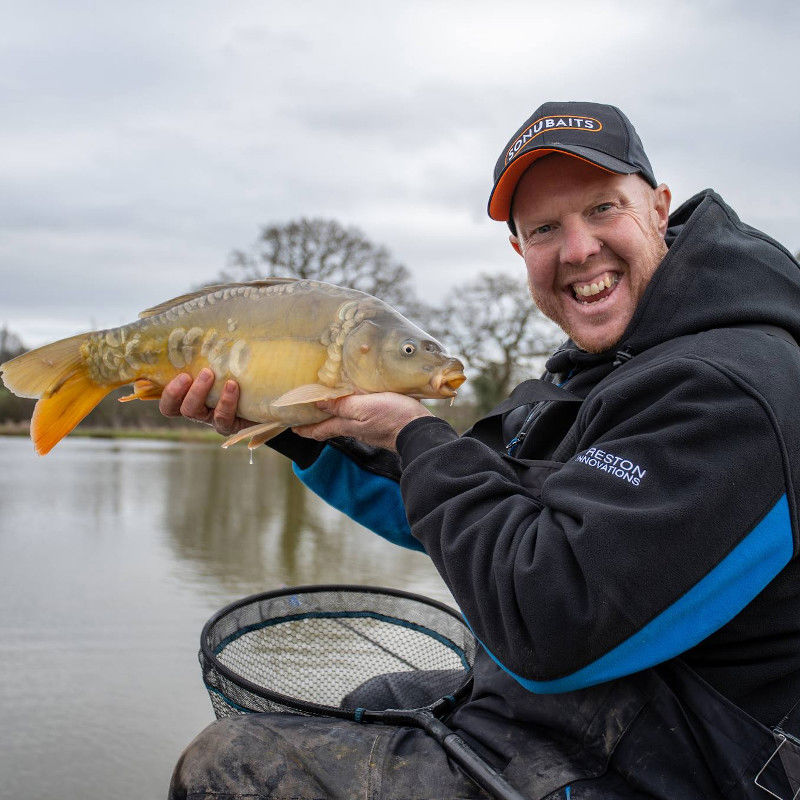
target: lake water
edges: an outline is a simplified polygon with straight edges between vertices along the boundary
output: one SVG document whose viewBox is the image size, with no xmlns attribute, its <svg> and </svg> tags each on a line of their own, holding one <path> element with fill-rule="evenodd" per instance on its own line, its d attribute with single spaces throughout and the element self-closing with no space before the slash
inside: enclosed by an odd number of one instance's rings
<svg viewBox="0 0 800 800">
<path fill-rule="evenodd" d="M 246 447 L 222 451 L 218 446 L 134 440 L 67 439 L 46 457 L 37 457 L 26 438 L 0 437 L 0 695 L 0 798 L 34 800 L 77 798 L 84 800 L 134 800 L 165 797 L 171 770 L 184 746 L 214 718 L 197 663 L 200 629 L 214 611 L 239 597 L 284 586 L 317 583 L 358 583 L 401 588 L 453 604 L 446 589 L 426 556 L 388 544 L 324 504 L 297 481 L 285 459 L 262 447 L 250 466 Z"/>
</svg>

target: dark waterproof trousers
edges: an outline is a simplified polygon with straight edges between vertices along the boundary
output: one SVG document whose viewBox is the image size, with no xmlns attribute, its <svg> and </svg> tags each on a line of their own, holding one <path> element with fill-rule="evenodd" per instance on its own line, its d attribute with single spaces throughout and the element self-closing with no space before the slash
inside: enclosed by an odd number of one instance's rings
<svg viewBox="0 0 800 800">
<path fill-rule="evenodd" d="M 505 713 L 490 695 L 477 692 L 445 720 L 521 793 L 532 800 L 551 798 L 629 800 L 763 800 L 771 796 L 756 785 L 756 778 L 781 798 L 793 797 L 782 759 L 798 758 L 791 743 L 761 771 L 777 747 L 773 733 L 717 693 L 679 660 L 639 674 L 577 692 L 533 697 L 522 688 L 504 687 Z M 170 790 L 170 800 L 231 799 L 314 800 L 318 798 L 386 800 L 436 800 L 486 798 L 422 730 L 288 715 L 256 714 L 217 721 L 199 735 L 183 754 L 175 770 Z M 476 686 L 486 685 L 485 676 L 476 675 Z M 527 706 L 522 716 L 514 706 Z"/>
</svg>

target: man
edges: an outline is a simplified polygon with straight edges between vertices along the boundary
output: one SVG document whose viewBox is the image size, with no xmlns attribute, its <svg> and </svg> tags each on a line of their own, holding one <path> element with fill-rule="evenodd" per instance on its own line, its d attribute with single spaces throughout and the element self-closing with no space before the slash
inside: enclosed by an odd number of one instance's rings
<svg viewBox="0 0 800 800">
<path fill-rule="evenodd" d="M 512 137 L 498 160 L 488 213 L 511 227 L 511 246 L 524 259 L 533 300 L 571 337 L 548 362 L 546 380 L 524 382 L 498 409 L 461 437 L 413 399 L 390 394 L 347 397 L 327 404 L 331 419 L 284 434 L 273 445 L 294 460 L 302 481 L 397 543 L 422 545 L 434 561 L 481 644 L 471 697 L 448 720 L 525 795 L 534 798 L 766 798 L 756 781 L 789 798 L 793 791 L 779 767 L 792 742 L 758 775 L 777 747 L 771 728 L 779 723 L 800 734 L 795 718 L 783 719 L 800 698 L 800 578 L 794 477 L 800 469 L 800 426 L 794 417 L 800 374 L 800 269 L 788 251 L 747 225 L 710 189 L 693 197 L 670 216 L 670 189 L 657 181 L 634 128 L 618 108 L 592 103 L 544 103 Z M 213 725 L 185 752 L 173 779 L 173 796 L 335 797 L 440 798 L 480 796 L 420 732 L 367 730 L 331 722 L 257 716 Z M 222 434 L 235 430 L 236 385 L 229 384 L 215 411 L 203 405 L 212 377 L 203 373 L 192 385 L 187 375 L 164 388 L 161 411 L 211 421 Z M 402 492 L 404 516 L 375 513 L 375 485 L 388 497 Z M 336 489 L 345 474 L 370 487 L 370 504 Z M 350 749 L 334 768 L 329 737 Z"/>
</svg>

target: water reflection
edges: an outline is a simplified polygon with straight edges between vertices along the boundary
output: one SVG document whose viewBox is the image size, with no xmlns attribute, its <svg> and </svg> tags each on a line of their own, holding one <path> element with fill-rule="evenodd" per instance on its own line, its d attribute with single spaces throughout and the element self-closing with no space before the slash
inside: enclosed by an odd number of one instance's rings
<svg viewBox="0 0 800 800">
<path fill-rule="evenodd" d="M 167 500 L 163 508 L 165 527 L 170 536 L 169 542 L 179 557 L 195 563 L 204 575 L 214 578 L 224 586 L 253 583 L 261 579 L 267 571 L 261 539 L 271 534 L 270 530 L 281 527 L 280 515 L 284 502 L 280 489 L 282 466 L 275 458 L 257 458 L 251 466 L 245 454 L 209 447 L 199 453 L 195 450 L 183 450 L 173 459 L 166 476 Z"/>
<path fill-rule="evenodd" d="M 311 495 L 293 474 L 289 461 L 265 447 L 256 452 L 254 463 L 250 464 L 246 450 L 228 451 L 210 447 L 199 453 L 185 449 L 177 453 L 167 473 L 167 501 L 164 506 L 165 523 L 175 555 L 193 564 L 204 579 L 214 579 L 223 590 L 231 592 L 319 582 L 385 582 L 388 576 L 404 585 L 414 584 L 421 567 L 426 571 L 425 583 L 431 583 L 431 573 L 425 556 L 398 548 L 379 540 Z"/>
</svg>

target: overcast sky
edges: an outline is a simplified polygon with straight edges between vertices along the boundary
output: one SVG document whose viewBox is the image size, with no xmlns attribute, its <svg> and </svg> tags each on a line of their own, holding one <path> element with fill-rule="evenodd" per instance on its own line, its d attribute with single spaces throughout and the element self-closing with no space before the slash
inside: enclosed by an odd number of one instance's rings
<svg viewBox="0 0 800 800">
<path fill-rule="evenodd" d="M 676 204 L 709 185 L 721 192 L 745 221 L 773 235 L 794 252 L 800 249 L 800 109 L 798 86 L 800 5 L 795 2 L 613 2 L 467 2 L 239 1 L 0 2 L 0 320 L 32 346 L 89 329 L 133 321 L 138 311 L 217 276 L 232 249 L 249 247 L 263 225 L 305 216 L 328 216 L 358 227 L 412 270 L 418 294 L 436 301 L 482 271 L 522 272 L 503 224 L 490 221 L 485 211 L 493 165 L 507 138 L 543 100 L 589 99 L 616 104 L 631 118 L 640 133 L 658 179 L 670 184 Z"/>
</svg>

